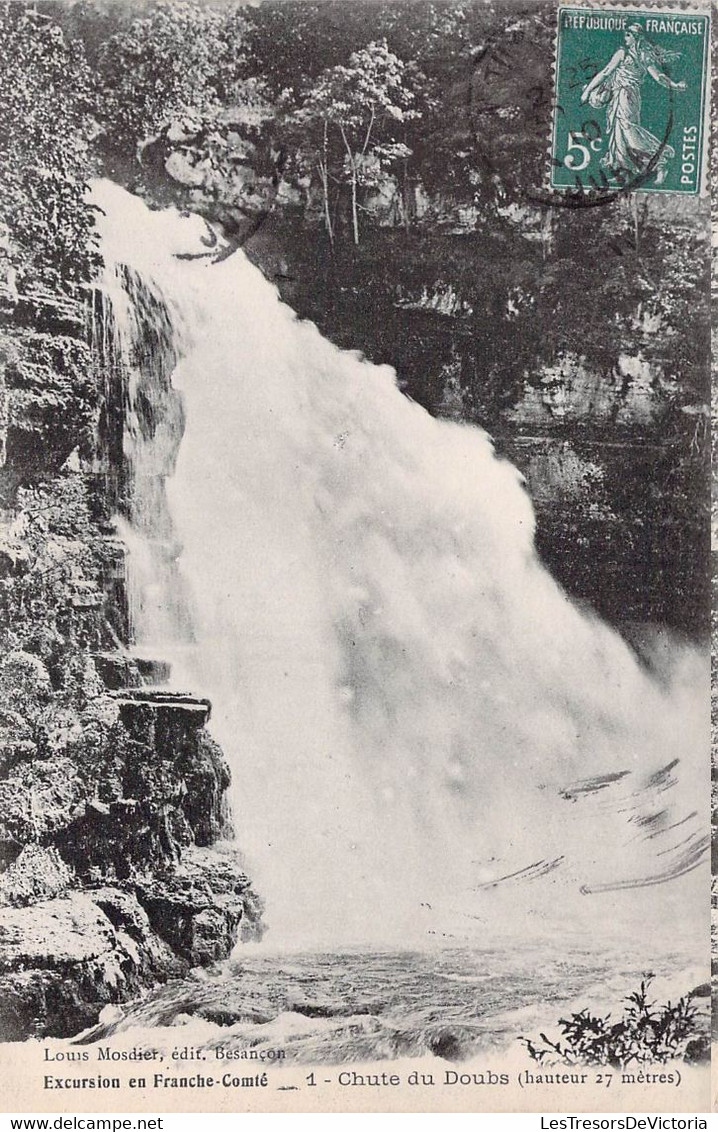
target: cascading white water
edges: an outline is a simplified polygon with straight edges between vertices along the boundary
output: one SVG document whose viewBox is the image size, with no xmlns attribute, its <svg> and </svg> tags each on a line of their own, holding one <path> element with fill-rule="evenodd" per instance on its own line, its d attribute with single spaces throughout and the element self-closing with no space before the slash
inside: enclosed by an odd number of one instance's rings
<svg viewBox="0 0 718 1132">
<path fill-rule="evenodd" d="M 179 653 L 170 639 L 152 643 L 175 656 L 175 676 L 214 701 L 212 728 L 232 763 L 237 834 L 268 907 L 268 922 L 288 942 L 310 939 L 410 938 L 417 927 L 440 934 L 458 916 L 481 932 L 498 915 L 504 926 L 544 923 L 553 911 L 568 927 L 605 918 L 654 926 L 709 906 L 688 889 L 705 883 L 703 868 L 691 874 L 705 850 L 707 765 L 706 670 L 702 658 L 677 647 L 670 677 L 651 677 L 613 630 L 575 608 L 536 559 L 532 506 L 515 468 L 495 457 L 489 437 L 477 428 L 435 420 L 397 390 L 394 372 L 337 349 L 278 300 L 276 291 L 239 251 L 216 262 L 206 252 L 206 225 L 173 212 L 155 213 L 117 187 L 103 181 L 94 188 L 107 264 L 127 263 L 165 297 L 183 341 L 174 383 L 183 395 L 186 427 L 168 492 L 196 645 Z"/>
</svg>

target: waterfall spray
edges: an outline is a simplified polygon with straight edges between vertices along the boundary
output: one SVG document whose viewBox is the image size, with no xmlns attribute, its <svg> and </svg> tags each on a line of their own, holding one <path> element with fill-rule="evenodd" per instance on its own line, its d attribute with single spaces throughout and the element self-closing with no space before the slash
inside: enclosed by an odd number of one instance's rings
<svg viewBox="0 0 718 1132">
<path fill-rule="evenodd" d="M 94 188 L 108 272 L 127 263 L 171 311 L 177 365 L 171 381 L 183 400 L 184 432 L 175 458 L 161 471 L 177 542 L 176 575 L 157 576 L 148 558 L 141 584 L 159 586 L 177 627 L 171 632 L 154 624 L 152 646 L 174 660 L 174 678 L 212 697 L 213 729 L 232 763 L 237 834 L 268 902 L 268 922 L 284 938 L 407 938 L 419 922 L 436 933 L 457 914 L 481 932 L 499 915 L 503 924 L 547 923 L 558 907 L 567 925 L 611 919 L 646 924 L 685 917 L 687 883 L 704 884 L 707 778 L 706 665 L 691 649 L 676 646 L 670 673 L 653 677 L 616 633 L 572 604 L 536 557 L 532 506 L 516 468 L 495 456 L 489 437 L 477 427 L 436 420 L 398 391 L 393 371 L 338 349 L 293 313 L 241 251 L 216 260 L 207 253 L 205 222 L 173 212 L 154 213 L 124 191 L 104 181 Z M 135 475 L 135 509 L 146 518 L 127 532 L 128 540 L 146 537 L 149 513 L 165 502 Z M 135 467 L 152 458 L 154 438 L 133 440 Z M 179 604 L 166 590 L 183 587 Z"/>
</svg>

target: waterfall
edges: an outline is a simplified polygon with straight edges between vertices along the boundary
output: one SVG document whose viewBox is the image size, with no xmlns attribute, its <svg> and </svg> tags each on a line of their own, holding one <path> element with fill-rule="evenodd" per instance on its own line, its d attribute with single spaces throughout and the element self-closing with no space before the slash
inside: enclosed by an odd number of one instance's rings
<svg viewBox="0 0 718 1132">
<path fill-rule="evenodd" d="M 100 300 L 92 337 L 105 380 L 102 440 L 112 463 L 110 492 L 119 511 L 115 522 L 129 554 L 127 594 L 129 636 L 138 652 L 154 658 L 155 652 L 192 639 L 191 619 L 187 606 L 187 597 L 177 567 L 178 546 L 166 497 L 166 479 L 173 474 L 184 425 L 181 399 L 170 381 L 182 347 L 182 311 L 171 308 L 149 272 L 140 273 L 129 263 L 107 257 L 98 290 Z"/>
<path fill-rule="evenodd" d="M 561 920 L 567 931 L 606 921 L 647 931 L 685 919 L 708 900 L 689 895 L 705 885 L 708 755 L 707 668 L 703 657 L 677 643 L 659 675 L 650 672 L 613 630 L 573 605 L 537 559 L 532 505 L 516 468 L 495 456 L 490 438 L 479 428 L 435 419 L 397 390 L 394 371 L 332 346 L 311 323 L 300 321 L 243 253 L 212 255 L 204 221 L 172 211 L 154 212 L 115 185 L 101 181 L 93 189 L 108 272 L 130 268 L 170 311 L 176 366 L 170 380 L 182 399 L 183 435 L 164 470 L 160 493 L 140 471 L 156 451 L 157 439 L 133 439 L 134 503 L 126 534 L 136 562 L 142 561 L 141 540 L 171 515 L 174 571 L 157 572 L 146 552 L 139 585 L 162 593 L 134 604 L 140 622 L 159 604 L 176 626 L 151 624 L 152 646 L 174 661 L 174 679 L 213 699 L 212 729 L 232 764 L 236 832 L 258 887 L 267 896 L 269 927 L 282 939 L 408 939 L 419 927 L 439 938 L 457 928 L 484 933 L 497 924 L 524 933 Z"/>
</svg>

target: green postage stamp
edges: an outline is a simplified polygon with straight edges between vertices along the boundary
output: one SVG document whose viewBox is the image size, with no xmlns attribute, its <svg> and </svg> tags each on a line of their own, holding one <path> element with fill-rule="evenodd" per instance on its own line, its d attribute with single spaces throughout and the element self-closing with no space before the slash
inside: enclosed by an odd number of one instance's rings
<svg viewBox="0 0 718 1132">
<path fill-rule="evenodd" d="M 555 96 L 551 154 L 551 188 L 600 193 L 637 190 L 695 194 L 701 191 L 704 161 L 710 29 L 709 14 L 665 11 L 659 8 L 630 9 L 561 7 L 558 14 Z"/>
</svg>

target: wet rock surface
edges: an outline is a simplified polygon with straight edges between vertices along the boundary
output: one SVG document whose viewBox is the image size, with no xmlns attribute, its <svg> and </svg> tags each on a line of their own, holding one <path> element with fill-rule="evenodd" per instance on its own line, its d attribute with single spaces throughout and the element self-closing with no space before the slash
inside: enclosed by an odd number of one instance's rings
<svg viewBox="0 0 718 1132">
<path fill-rule="evenodd" d="M 12 705 L 2 717 L 8 733 L 5 779 L 0 782 L 0 847 L 6 868 L 0 875 L 0 1038 L 19 1041 L 30 1036 L 69 1036 L 92 1024 L 105 1004 L 123 1002 L 153 985 L 228 956 L 239 938 L 261 936 L 261 905 L 226 835 L 231 833 L 225 796 L 231 777 L 222 752 L 203 727 L 211 711 L 208 701 L 145 689 L 120 689 L 108 694 L 99 680 L 84 710 L 59 705 L 42 664 L 15 658 L 7 696 Z"/>
<path fill-rule="evenodd" d="M 152 931 L 146 914 L 134 896 L 110 887 L 91 894 L 77 891 L 21 908 L 4 910 L 0 930 L 0 1031 L 4 1040 L 21 1040 L 30 1036 L 69 1036 L 95 1021 L 100 1008 L 109 1003 L 122 1001 L 142 989 L 187 970 L 187 963 L 182 963 Z"/>
<path fill-rule="evenodd" d="M 189 848 L 176 868 L 166 874 L 153 877 L 149 882 L 137 881 L 135 889 L 157 935 L 168 943 L 175 953 L 190 963 L 207 964 L 227 956 L 237 940 L 241 925 L 244 938 L 262 937 L 257 916 L 258 908 L 247 877 L 229 846 L 218 849 Z"/>
</svg>

